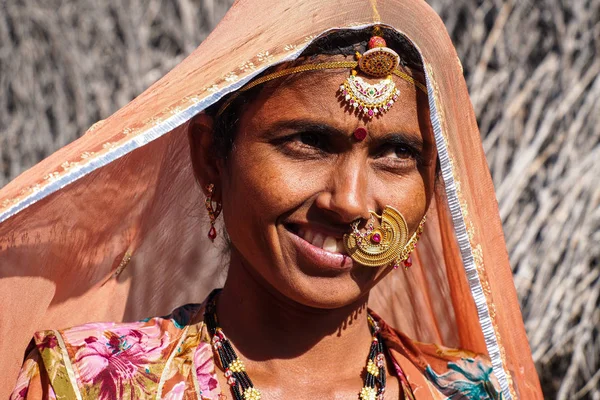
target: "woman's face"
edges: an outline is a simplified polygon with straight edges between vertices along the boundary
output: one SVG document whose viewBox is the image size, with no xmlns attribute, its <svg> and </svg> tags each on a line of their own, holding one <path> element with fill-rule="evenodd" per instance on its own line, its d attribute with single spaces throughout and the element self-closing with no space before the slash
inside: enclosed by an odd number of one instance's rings
<svg viewBox="0 0 600 400">
<path fill-rule="evenodd" d="M 366 122 L 349 111 L 337 98 L 337 90 L 348 75 L 348 71 L 331 70 L 304 74 L 279 83 L 276 87 L 263 89 L 259 95 L 242 113 L 232 151 L 218 167 L 225 225 L 237 257 L 242 261 L 242 267 L 268 287 L 303 305 L 320 308 L 335 308 L 350 304 L 364 297 L 374 285 L 390 271 L 391 267 L 372 268 L 361 266 L 344 255 L 342 240 L 344 234 L 350 232 L 352 222 L 358 218 L 369 218 L 370 209 L 380 214 L 386 205 L 391 205 L 402 213 L 412 234 L 425 214 L 433 191 L 437 156 L 430 127 L 427 98 L 411 84 L 399 79 L 394 81 L 402 94 L 391 110 L 382 116 Z M 357 141 L 352 134 L 359 127 L 365 127 L 369 133 L 364 141 Z"/>
</svg>

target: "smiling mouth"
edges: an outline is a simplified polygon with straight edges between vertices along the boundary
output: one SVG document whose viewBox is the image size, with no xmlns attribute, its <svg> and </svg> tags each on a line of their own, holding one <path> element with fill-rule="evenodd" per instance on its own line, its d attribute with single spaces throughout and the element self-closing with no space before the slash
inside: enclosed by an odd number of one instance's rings
<svg viewBox="0 0 600 400">
<path fill-rule="evenodd" d="M 286 225 L 286 228 L 291 232 L 313 246 L 328 252 L 330 253 L 346 255 L 346 251 L 342 239 L 319 232 L 308 227 L 301 227 L 294 225 Z"/>
</svg>

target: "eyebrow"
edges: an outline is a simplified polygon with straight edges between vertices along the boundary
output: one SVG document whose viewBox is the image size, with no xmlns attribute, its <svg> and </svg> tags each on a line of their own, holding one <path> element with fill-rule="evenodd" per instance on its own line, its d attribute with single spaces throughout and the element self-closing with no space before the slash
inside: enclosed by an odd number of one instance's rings
<svg viewBox="0 0 600 400">
<path fill-rule="evenodd" d="M 284 130 L 300 132 L 308 132 L 317 133 L 329 137 L 339 136 L 343 137 L 347 137 L 347 132 L 342 131 L 330 125 L 309 120 L 299 119 L 288 120 L 280 121 L 268 128 L 263 134 L 269 138 L 273 138 L 278 137 L 280 132 Z"/>
<path fill-rule="evenodd" d="M 349 138 L 348 133 L 325 123 L 321 123 L 310 120 L 302 119 L 292 119 L 280 121 L 269 127 L 264 133 L 267 138 L 274 138 L 279 136 L 280 132 L 284 130 L 300 132 L 306 132 L 317 133 L 327 137 L 336 137 Z M 404 132 L 392 132 L 379 137 L 370 136 L 370 144 L 374 147 L 379 147 L 384 145 L 401 146 L 408 146 L 419 152 L 423 151 L 423 140 L 420 135 L 418 136 Z"/>
<path fill-rule="evenodd" d="M 421 137 L 403 132 L 393 132 L 385 135 L 381 137 L 376 137 L 371 140 L 375 146 L 387 145 L 400 146 L 408 146 L 419 152 L 423 151 L 424 146 L 423 141 Z"/>
</svg>

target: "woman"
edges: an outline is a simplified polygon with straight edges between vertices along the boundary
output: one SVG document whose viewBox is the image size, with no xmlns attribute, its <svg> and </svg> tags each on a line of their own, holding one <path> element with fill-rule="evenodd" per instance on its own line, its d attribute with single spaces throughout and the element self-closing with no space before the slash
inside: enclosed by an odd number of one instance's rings
<svg viewBox="0 0 600 400">
<path fill-rule="evenodd" d="M 214 32 L 187 60 L 125 108 L 92 128 L 85 136 L 32 169 L 3 190 L 2 264 L 9 266 L 2 282 L 8 308 L 22 313 L 3 333 L 16 350 L 2 343 L 3 358 L 16 365 L 33 331 L 100 320 L 121 320 L 124 314 L 153 314 L 176 302 L 193 300 L 197 303 L 178 308 L 169 316 L 122 324 L 87 324 L 68 329 L 36 332 L 11 397 L 28 398 L 299 398 L 541 398 L 512 283 L 491 183 L 459 64 L 442 25 L 427 5 L 417 0 L 392 1 L 237 2 Z M 227 231 L 230 255 L 225 286 L 202 301 L 195 292 L 215 287 L 225 261 L 216 254 Z M 210 225 L 197 215 L 204 204 Z M 180 283 L 187 293 L 173 294 Z M 205 193 L 193 188 L 196 180 Z"/>
</svg>

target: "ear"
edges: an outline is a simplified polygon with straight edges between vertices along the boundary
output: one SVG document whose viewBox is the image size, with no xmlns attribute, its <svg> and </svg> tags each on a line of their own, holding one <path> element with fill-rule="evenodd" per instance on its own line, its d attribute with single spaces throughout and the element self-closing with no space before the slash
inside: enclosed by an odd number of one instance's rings
<svg viewBox="0 0 600 400">
<path fill-rule="evenodd" d="M 220 175 L 218 165 L 219 161 L 214 150 L 213 122 L 213 118 L 204 113 L 200 113 L 191 119 L 188 125 L 187 132 L 190 145 L 191 157 L 195 178 L 205 194 L 209 193 L 205 190 L 208 184 L 215 184 L 216 190 L 213 197 L 215 201 L 219 201 L 220 193 L 219 187 Z"/>
</svg>

